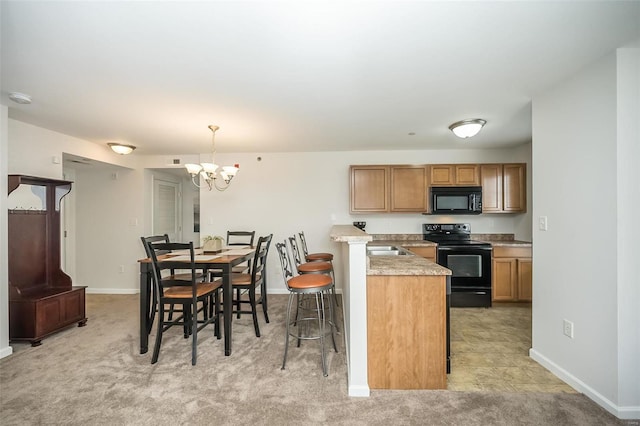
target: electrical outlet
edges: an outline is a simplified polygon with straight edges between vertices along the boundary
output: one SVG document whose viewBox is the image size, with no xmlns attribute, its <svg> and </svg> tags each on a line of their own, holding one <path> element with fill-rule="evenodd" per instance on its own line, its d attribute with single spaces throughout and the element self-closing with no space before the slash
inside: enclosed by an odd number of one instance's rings
<svg viewBox="0 0 640 426">
<path fill-rule="evenodd" d="M 119 268 L 119 273 L 123 273 L 125 272 L 125 268 L 124 265 L 120 265 Z"/>
<path fill-rule="evenodd" d="M 574 338 L 574 325 L 571 321 L 564 319 L 563 322 L 563 334 L 570 338 Z"/>
</svg>

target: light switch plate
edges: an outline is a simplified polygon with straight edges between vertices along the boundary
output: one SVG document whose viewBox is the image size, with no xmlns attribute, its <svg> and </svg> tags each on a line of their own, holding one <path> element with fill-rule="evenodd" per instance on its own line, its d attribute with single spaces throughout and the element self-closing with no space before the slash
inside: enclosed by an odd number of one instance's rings
<svg viewBox="0 0 640 426">
<path fill-rule="evenodd" d="M 547 231 L 548 227 L 548 223 L 547 216 L 540 216 L 539 219 L 539 229 L 543 231 Z"/>
</svg>

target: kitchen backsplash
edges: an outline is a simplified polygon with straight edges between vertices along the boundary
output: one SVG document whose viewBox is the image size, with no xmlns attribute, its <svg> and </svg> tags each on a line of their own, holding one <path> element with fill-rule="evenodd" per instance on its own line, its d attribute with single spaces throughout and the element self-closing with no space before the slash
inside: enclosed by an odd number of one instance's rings
<svg viewBox="0 0 640 426">
<path fill-rule="evenodd" d="M 399 241 L 406 240 L 408 241 L 423 240 L 423 234 L 370 234 L 375 242 L 376 240 L 395 241 Z M 472 233 L 471 237 L 473 240 L 490 241 L 514 241 L 514 234 L 474 234 Z"/>
</svg>

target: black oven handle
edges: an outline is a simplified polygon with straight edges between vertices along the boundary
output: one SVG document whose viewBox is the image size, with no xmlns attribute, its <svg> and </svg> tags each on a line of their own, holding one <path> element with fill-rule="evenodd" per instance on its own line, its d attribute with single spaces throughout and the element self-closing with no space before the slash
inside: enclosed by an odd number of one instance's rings
<svg viewBox="0 0 640 426">
<path fill-rule="evenodd" d="M 468 252 L 471 252 L 476 250 L 491 251 L 492 247 L 464 246 L 451 246 L 438 246 L 438 250 L 441 251 L 457 251 L 464 250 L 465 254 Z"/>
</svg>

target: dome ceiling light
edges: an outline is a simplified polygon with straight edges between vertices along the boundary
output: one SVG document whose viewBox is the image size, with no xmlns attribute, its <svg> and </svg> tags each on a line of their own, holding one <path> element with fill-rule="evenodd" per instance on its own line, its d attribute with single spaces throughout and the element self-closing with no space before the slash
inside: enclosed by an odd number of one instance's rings
<svg viewBox="0 0 640 426">
<path fill-rule="evenodd" d="M 23 93 L 17 92 L 10 92 L 8 96 L 10 100 L 19 104 L 31 104 L 32 102 L 31 96 Z"/>
<path fill-rule="evenodd" d="M 129 154 L 135 150 L 136 146 L 117 143 L 108 143 L 107 145 L 116 153 L 121 155 L 125 155 Z"/>
<path fill-rule="evenodd" d="M 449 128 L 457 137 L 462 138 L 467 138 L 472 137 L 479 133 L 479 132 L 486 123 L 486 120 L 480 119 L 467 119 L 460 121 L 456 122 L 450 125 Z"/>
</svg>

